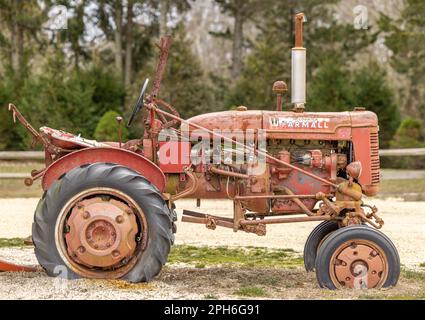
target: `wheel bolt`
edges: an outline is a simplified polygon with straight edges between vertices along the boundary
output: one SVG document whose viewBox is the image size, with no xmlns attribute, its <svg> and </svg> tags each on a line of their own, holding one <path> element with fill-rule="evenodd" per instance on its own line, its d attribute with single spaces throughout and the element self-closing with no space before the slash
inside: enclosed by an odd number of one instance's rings
<svg viewBox="0 0 425 320">
<path fill-rule="evenodd" d="M 117 219 L 115 219 L 117 223 L 122 223 L 124 221 L 124 217 L 121 215 L 120 215 L 115 218 Z"/>
<path fill-rule="evenodd" d="M 112 256 L 115 258 L 119 256 L 120 254 L 118 250 L 114 250 L 112 253 Z"/>
<path fill-rule="evenodd" d="M 346 281 L 350 281 L 350 277 L 346 277 L 345 279 Z"/>
<path fill-rule="evenodd" d="M 85 247 L 81 246 L 78 248 L 78 250 L 81 254 L 85 252 L 86 251 Z"/>
<path fill-rule="evenodd" d="M 90 217 L 90 213 L 88 211 L 84 211 L 83 216 L 84 219 L 88 219 Z"/>
</svg>

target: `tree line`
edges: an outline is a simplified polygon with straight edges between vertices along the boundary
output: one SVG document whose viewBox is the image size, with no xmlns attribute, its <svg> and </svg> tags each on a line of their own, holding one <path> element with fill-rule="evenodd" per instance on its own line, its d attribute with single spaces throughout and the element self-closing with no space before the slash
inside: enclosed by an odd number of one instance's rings
<svg viewBox="0 0 425 320">
<path fill-rule="evenodd" d="M 207 112 L 231 109 L 239 105 L 245 105 L 252 109 L 273 109 L 275 105 L 272 85 L 275 80 L 286 80 L 290 85 L 290 50 L 293 45 L 293 15 L 300 11 L 305 12 L 309 20 L 305 27 L 305 41 L 308 48 L 308 111 L 343 111 L 363 106 L 377 113 L 380 119 L 381 143 L 383 147 L 424 146 L 422 121 L 425 117 L 424 68 L 423 57 L 425 53 L 424 22 L 425 3 L 419 0 L 406 0 L 398 21 L 381 14 L 378 25 L 365 30 L 356 30 L 352 24 L 344 24 L 335 18 L 335 6 L 340 0 L 209 0 L 221 9 L 222 14 L 231 17 L 231 25 L 224 32 L 211 32 L 211 36 L 223 38 L 230 43 L 228 73 L 206 71 L 192 49 L 184 19 L 196 0 L 62 0 L 40 0 L 36 1 L 0 0 L 0 149 L 28 149 L 28 137 L 22 128 L 13 127 L 5 106 L 13 101 L 36 127 L 46 125 L 97 139 L 116 139 L 115 115 L 128 115 L 145 76 L 154 74 L 156 51 L 155 44 L 161 35 L 170 34 L 174 37 L 169 61 L 160 95 L 162 99 L 171 103 L 185 117 Z M 389 62 L 396 72 L 406 79 L 407 84 L 401 89 L 389 82 L 386 70 L 371 54 L 367 55 L 367 61 L 359 61 L 359 54 L 367 51 L 380 34 L 385 36 L 385 45 L 393 52 Z M 48 25 L 50 8 L 60 5 L 66 6 L 68 12 L 67 29 L 53 29 Z M 140 136 L 142 128 L 140 124 L 124 133 L 129 138 Z M 246 26 L 255 26 L 256 36 L 247 33 Z"/>
</svg>

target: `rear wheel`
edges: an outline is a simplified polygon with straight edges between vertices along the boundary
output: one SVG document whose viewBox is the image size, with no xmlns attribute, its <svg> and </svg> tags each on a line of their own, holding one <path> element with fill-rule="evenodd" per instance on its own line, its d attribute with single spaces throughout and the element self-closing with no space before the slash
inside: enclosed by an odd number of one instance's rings
<svg viewBox="0 0 425 320">
<path fill-rule="evenodd" d="M 393 286 L 397 283 L 400 272 L 400 263 L 397 251 L 390 239 L 381 232 L 366 226 L 350 226 L 338 230 L 334 232 L 323 242 L 318 251 L 316 261 L 316 274 L 319 285 L 330 289 L 345 288 L 377 288 Z"/>
<path fill-rule="evenodd" d="M 307 272 L 314 271 L 315 266 L 315 262 L 317 254 L 317 251 L 320 246 L 325 238 L 334 231 L 339 228 L 338 223 L 334 221 L 323 221 L 313 229 L 306 241 L 303 254 L 304 258 L 304 264 Z"/>
<path fill-rule="evenodd" d="M 82 277 L 91 278 L 119 278 L 133 282 L 148 281 L 158 274 L 167 259 L 174 236 L 172 232 L 172 215 L 160 192 L 147 180 L 131 169 L 119 165 L 107 163 L 96 163 L 77 168 L 70 171 L 57 181 L 45 192 L 36 209 L 33 226 L 33 240 L 37 259 L 48 275 L 55 276 L 59 275 L 70 279 Z"/>
</svg>

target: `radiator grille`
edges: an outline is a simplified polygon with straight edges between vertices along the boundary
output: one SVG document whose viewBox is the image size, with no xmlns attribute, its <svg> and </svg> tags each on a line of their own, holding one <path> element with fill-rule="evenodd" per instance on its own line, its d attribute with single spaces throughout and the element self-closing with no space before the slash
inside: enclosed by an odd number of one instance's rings
<svg viewBox="0 0 425 320">
<path fill-rule="evenodd" d="M 378 133 L 370 133 L 371 156 L 371 168 L 372 184 L 378 184 L 380 181 L 380 170 L 379 149 L 379 140 Z"/>
</svg>

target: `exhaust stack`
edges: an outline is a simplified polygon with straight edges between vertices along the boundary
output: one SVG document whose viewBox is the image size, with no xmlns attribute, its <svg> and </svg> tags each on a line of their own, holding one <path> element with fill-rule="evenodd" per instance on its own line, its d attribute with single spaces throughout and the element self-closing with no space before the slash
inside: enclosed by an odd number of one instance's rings
<svg viewBox="0 0 425 320">
<path fill-rule="evenodd" d="M 292 65 L 291 102 L 294 106 L 294 110 L 301 112 L 304 110 L 304 106 L 306 102 L 306 50 L 303 46 L 303 23 L 307 21 L 303 13 L 298 13 L 295 17 L 295 46 L 292 50 Z"/>
</svg>

